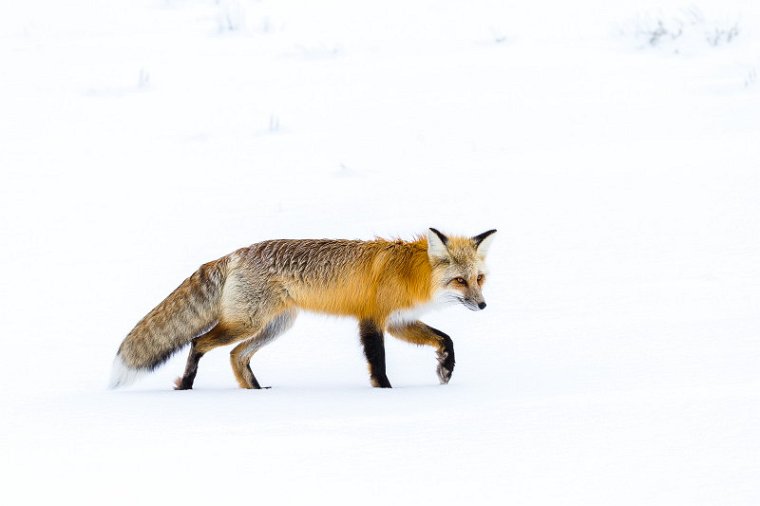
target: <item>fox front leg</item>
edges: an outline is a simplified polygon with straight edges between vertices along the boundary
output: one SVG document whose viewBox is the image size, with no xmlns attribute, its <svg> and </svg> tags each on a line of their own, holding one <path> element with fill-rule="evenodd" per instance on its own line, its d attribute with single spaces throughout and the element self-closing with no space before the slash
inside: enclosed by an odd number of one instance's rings
<svg viewBox="0 0 760 506">
<path fill-rule="evenodd" d="M 452 339 L 446 334 L 439 330 L 432 327 L 428 327 L 433 333 L 437 335 L 440 339 L 438 348 L 436 352 L 439 364 L 437 368 L 437 373 L 441 384 L 447 384 L 450 380 L 455 364 L 455 357 Z"/>
<path fill-rule="evenodd" d="M 455 366 L 455 357 L 453 343 L 452 339 L 448 335 L 441 331 L 425 324 L 419 321 L 415 321 L 404 325 L 393 326 L 388 329 L 391 334 L 400 339 L 414 344 L 431 346 L 435 349 L 438 362 L 437 373 L 441 384 L 446 384 L 449 382 Z"/>
<path fill-rule="evenodd" d="M 371 383 L 373 387 L 386 388 L 391 388 L 391 385 L 386 375 L 386 370 L 384 340 L 383 332 L 381 328 L 371 321 L 365 320 L 360 322 L 360 336 L 364 351 L 365 356 L 368 362 Z"/>
</svg>

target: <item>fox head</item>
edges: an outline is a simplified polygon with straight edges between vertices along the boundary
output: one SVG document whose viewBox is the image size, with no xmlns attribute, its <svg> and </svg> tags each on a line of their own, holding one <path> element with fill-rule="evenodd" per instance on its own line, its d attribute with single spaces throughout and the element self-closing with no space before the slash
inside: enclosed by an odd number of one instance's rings
<svg viewBox="0 0 760 506">
<path fill-rule="evenodd" d="M 432 227 L 427 233 L 428 253 L 433 269 L 433 282 L 434 288 L 438 295 L 446 299 L 452 299 L 461 303 L 470 310 L 478 311 L 483 309 L 487 306 L 482 293 L 482 289 L 488 272 L 484 261 L 496 230 L 490 230 L 473 237 L 448 237 Z"/>
</svg>

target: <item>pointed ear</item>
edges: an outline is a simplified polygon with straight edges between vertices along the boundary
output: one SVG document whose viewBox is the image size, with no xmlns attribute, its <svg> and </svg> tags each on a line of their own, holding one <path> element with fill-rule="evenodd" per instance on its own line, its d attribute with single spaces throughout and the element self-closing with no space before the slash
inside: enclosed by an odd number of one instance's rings
<svg viewBox="0 0 760 506">
<path fill-rule="evenodd" d="M 471 238 L 474 243 L 479 254 L 483 256 L 486 256 L 491 243 L 493 239 L 493 234 L 498 230 L 492 229 Z"/>
<path fill-rule="evenodd" d="M 428 246 L 428 255 L 432 258 L 444 258 L 448 256 L 448 252 L 447 248 L 448 238 L 443 234 L 434 228 L 430 228 L 427 234 Z"/>
</svg>

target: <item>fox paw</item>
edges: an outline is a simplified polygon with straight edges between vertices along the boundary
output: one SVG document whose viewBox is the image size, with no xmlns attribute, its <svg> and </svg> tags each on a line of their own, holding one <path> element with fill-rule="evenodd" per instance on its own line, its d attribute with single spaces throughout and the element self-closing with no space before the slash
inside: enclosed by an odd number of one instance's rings
<svg viewBox="0 0 760 506">
<path fill-rule="evenodd" d="M 188 390 L 192 389 L 192 383 L 189 383 L 185 382 L 183 377 L 179 377 L 175 380 L 174 384 L 175 384 L 174 390 Z"/>
<path fill-rule="evenodd" d="M 439 365 L 437 369 L 437 373 L 441 384 L 447 384 L 450 380 L 453 371 L 448 369 L 442 365 Z"/>
<path fill-rule="evenodd" d="M 439 364 L 437 368 L 437 373 L 441 384 L 447 384 L 450 380 L 453 372 L 454 364 L 455 364 L 453 354 L 448 352 L 438 352 L 438 358 Z"/>
</svg>

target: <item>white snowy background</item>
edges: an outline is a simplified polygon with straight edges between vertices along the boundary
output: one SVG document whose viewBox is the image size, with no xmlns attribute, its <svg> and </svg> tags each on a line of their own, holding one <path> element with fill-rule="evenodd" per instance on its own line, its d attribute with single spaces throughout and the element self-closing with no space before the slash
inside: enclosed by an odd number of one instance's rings
<svg viewBox="0 0 760 506">
<path fill-rule="evenodd" d="M 0 4 L 0 302 L 3 315 L 0 356 L 0 502 L 7 504 L 447 504 L 760 505 L 760 6 L 750 0 L 640 1 L 561 1 L 139 0 L 29 0 Z M 453 307 L 425 319 L 454 337 L 458 364 L 450 385 L 438 386 L 433 351 L 387 340 L 390 391 L 370 388 L 354 321 L 304 314 L 287 334 L 255 356 L 252 367 L 267 391 L 238 390 L 223 348 L 203 358 L 194 391 L 171 391 L 186 352 L 128 390 L 106 390 L 111 361 L 121 340 L 137 321 L 202 263 L 268 238 L 411 238 L 431 225 L 449 233 L 475 234 L 496 227 L 485 312 Z"/>
</svg>

